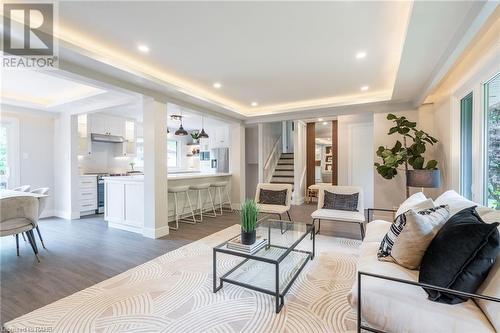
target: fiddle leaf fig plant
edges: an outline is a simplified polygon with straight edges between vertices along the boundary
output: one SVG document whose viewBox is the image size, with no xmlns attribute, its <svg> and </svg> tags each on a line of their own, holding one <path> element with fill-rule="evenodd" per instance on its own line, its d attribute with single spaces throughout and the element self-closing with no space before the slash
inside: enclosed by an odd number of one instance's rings
<svg viewBox="0 0 500 333">
<path fill-rule="evenodd" d="M 393 179 L 397 174 L 398 167 L 403 166 L 405 171 L 408 171 L 408 164 L 415 170 L 436 170 L 438 162 L 435 160 L 430 160 L 426 162 L 423 155 L 426 151 L 426 144 L 433 145 L 439 141 L 429 134 L 417 128 L 417 123 L 410 121 L 404 116 L 398 117 L 393 114 L 388 114 L 387 119 L 393 121 L 394 126 L 389 129 L 388 135 L 398 134 L 402 136 L 402 142 L 397 140 L 392 148 L 380 146 L 375 154 L 382 159 L 381 163 L 378 162 L 374 163 L 377 171 L 384 179 Z"/>
</svg>

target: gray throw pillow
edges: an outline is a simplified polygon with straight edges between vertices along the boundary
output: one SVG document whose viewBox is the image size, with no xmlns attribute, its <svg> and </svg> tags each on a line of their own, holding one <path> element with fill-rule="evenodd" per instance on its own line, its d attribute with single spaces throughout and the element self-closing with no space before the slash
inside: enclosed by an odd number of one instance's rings
<svg viewBox="0 0 500 333">
<path fill-rule="evenodd" d="M 392 248 L 389 255 L 384 258 L 387 261 L 391 261 L 409 269 L 418 269 L 427 248 L 437 233 L 449 218 L 449 208 L 445 205 L 419 211 L 412 209 L 401 215 L 402 226 L 398 236 L 393 242 Z"/>
<path fill-rule="evenodd" d="M 325 190 L 324 193 L 323 209 L 327 209 L 349 211 L 358 211 L 358 201 L 359 193 L 349 194 L 343 194 L 333 193 Z"/>
<path fill-rule="evenodd" d="M 260 189 L 259 199 L 259 203 L 264 204 L 281 205 L 285 206 L 286 204 L 287 192 L 286 188 L 285 190 L 272 190 Z"/>
</svg>

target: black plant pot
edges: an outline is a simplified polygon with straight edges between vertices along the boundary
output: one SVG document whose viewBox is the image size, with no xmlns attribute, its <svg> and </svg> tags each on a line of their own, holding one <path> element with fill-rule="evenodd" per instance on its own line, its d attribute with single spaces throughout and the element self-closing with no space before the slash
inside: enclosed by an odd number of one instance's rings
<svg viewBox="0 0 500 333">
<path fill-rule="evenodd" d="M 242 244 L 247 245 L 251 245 L 255 242 L 256 238 L 256 232 L 255 230 L 248 232 L 241 230 L 241 240 Z"/>
</svg>

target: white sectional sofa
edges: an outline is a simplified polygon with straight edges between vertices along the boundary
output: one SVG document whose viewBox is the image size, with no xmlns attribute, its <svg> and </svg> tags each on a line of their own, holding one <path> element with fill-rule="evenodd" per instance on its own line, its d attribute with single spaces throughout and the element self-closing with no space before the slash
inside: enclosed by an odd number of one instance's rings
<svg viewBox="0 0 500 333">
<path fill-rule="evenodd" d="M 366 326 L 385 332 L 462 332 L 466 333 L 493 332 L 500 333 L 500 303 L 496 302 L 470 299 L 466 302 L 454 305 L 439 303 L 428 300 L 426 292 L 419 286 L 410 285 L 394 281 L 363 275 L 361 282 L 361 318 Z M 419 270 L 410 270 L 391 262 L 382 262 L 377 259 L 377 252 L 383 238 L 391 226 L 391 222 L 377 220 L 367 224 L 366 235 L 361 246 L 358 267 L 358 271 L 410 281 L 418 282 Z M 476 293 L 500 299 L 500 254 L 487 278 Z M 461 197 L 453 191 L 448 191 L 435 201 L 436 205 L 444 204 L 443 199 L 450 207 L 451 216 L 464 208 L 477 205 Z M 484 207 L 478 207 L 477 211 L 484 221 L 491 223 L 500 220 L 500 211 L 494 211 Z M 352 307 L 357 310 L 358 300 L 358 284 L 356 281 L 347 299 Z"/>
</svg>

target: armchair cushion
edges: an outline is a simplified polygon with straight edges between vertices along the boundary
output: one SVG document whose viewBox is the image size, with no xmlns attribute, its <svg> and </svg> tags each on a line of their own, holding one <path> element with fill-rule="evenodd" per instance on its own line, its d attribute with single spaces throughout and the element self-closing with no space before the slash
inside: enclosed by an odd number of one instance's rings
<svg viewBox="0 0 500 333">
<path fill-rule="evenodd" d="M 366 220 L 363 214 L 359 212 L 355 212 L 339 210 L 323 209 L 319 209 L 310 214 L 313 219 L 340 221 L 349 222 L 362 223 Z"/>
<path fill-rule="evenodd" d="M 289 207 L 287 206 L 279 205 L 261 204 L 257 204 L 260 213 L 277 214 L 282 214 L 286 213 L 289 209 Z"/>
<path fill-rule="evenodd" d="M 333 193 L 325 190 L 325 194 L 323 206 L 324 209 L 328 209 L 348 211 L 357 211 L 359 193 L 347 194 L 343 194 Z"/>
<path fill-rule="evenodd" d="M 285 206 L 286 204 L 287 194 L 287 190 L 286 189 L 282 190 L 274 190 L 262 189 L 261 187 L 260 192 L 259 199 L 259 203 L 264 204 L 278 205 L 282 205 Z"/>
</svg>

